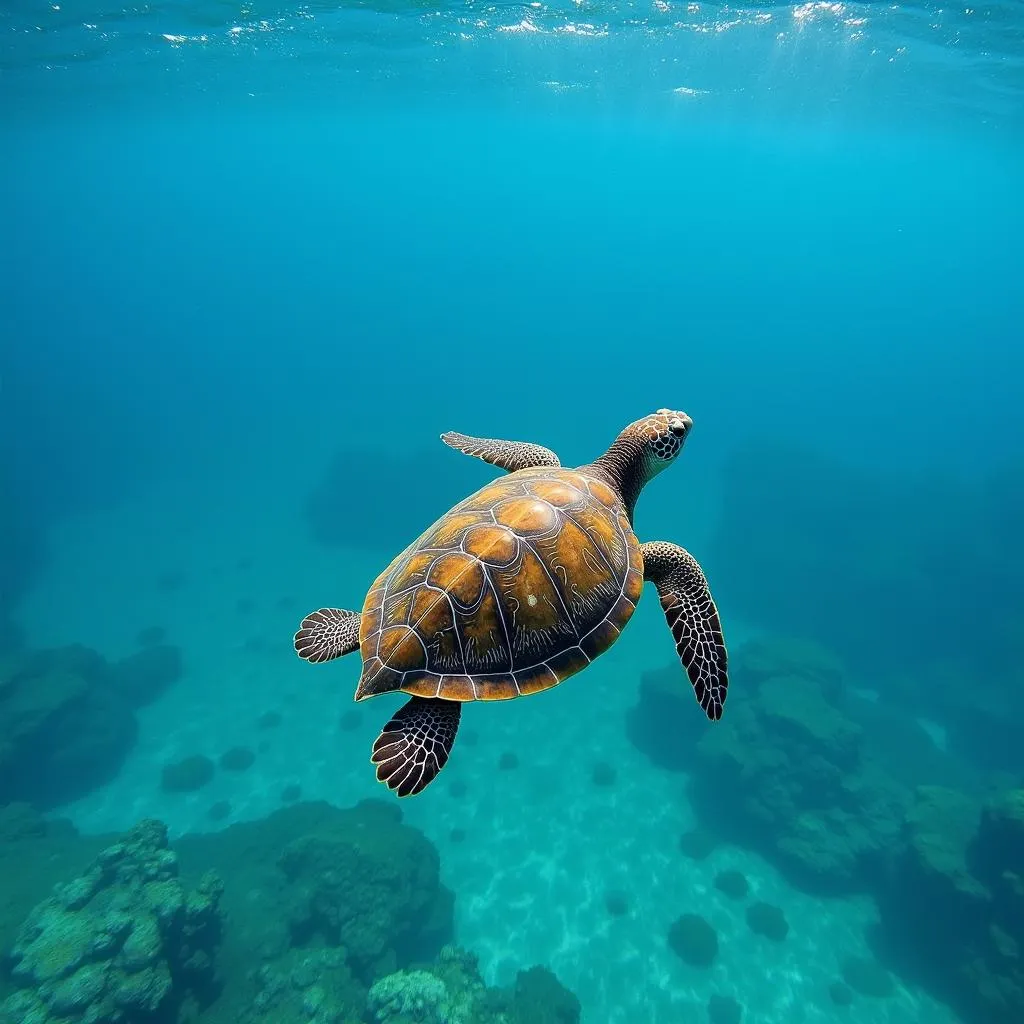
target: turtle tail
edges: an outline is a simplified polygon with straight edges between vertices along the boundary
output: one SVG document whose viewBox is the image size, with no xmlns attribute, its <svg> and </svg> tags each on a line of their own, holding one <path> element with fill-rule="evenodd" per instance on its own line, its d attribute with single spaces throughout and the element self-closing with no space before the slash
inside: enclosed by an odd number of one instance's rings
<svg viewBox="0 0 1024 1024">
<path fill-rule="evenodd" d="M 461 714 L 461 703 L 444 699 L 412 697 L 389 721 L 373 745 L 371 760 L 377 767 L 376 777 L 400 797 L 418 794 L 437 776 L 447 761 L 456 736 Z"/>
</svg>

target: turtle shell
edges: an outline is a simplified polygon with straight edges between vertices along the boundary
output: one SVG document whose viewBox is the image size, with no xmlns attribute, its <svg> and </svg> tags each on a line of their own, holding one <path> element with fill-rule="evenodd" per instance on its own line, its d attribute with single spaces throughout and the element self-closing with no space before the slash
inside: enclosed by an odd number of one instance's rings
<svg viewBox="0 0 1024 1024">
<path fill-rule="evenodd" d="M 395 690 L 458 701 L 508 699 L 550 688 L 586 666 L 613 643 L 635 609 L 643 584 L 643 556 L 622 504 L 612 489 L 598 479 L 571 470 L 546 467 L 515 472 L 482 488 L 448 512 L 388 566 L 371 587 L 362 610 L 360 641 L 363 670 L 355 699 Z"/>
</svg>

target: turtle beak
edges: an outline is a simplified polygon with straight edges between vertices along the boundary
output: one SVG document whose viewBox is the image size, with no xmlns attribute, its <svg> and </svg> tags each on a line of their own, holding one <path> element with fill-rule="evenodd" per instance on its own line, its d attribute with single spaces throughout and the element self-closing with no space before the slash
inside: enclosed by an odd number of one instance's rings
<svg viewBox="0 0 1024 1024">
<path fill-rule="evenodd" d="M 678 414 L 670 420 L 669 427 L 673 434 L 680 438 L 684 438 L 692 427 L 692 420 L 687 414 Z"/>
</svg>

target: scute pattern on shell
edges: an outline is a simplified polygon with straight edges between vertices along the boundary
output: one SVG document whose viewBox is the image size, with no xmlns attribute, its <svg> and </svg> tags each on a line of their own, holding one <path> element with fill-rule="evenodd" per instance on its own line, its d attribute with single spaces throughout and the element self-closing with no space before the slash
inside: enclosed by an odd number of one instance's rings
<svg viewBox="0 0 1024 1024">
<path fill-rule="evenodd" d="M 581 669 L 613 643 L 635 609 L 643 584 L 643 563 L 639 545 L 616 493 L 601 481 L 570 470 L 548 467 L 517 471 L 486 486 L 452 509 L 391 563 L 372 585 L 363 608 L 360 637 L 363 671 L 356 698 L 399 689 L 414 695 L 462 701 L 507 699 L 549 688 Z"/>
</svg>

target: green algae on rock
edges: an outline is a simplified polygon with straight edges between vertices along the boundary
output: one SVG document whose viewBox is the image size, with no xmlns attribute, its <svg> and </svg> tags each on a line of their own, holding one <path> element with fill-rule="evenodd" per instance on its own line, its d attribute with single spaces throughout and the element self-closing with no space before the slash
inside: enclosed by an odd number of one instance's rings
<svg viewBox="0 0 1024 1024">
<path fill-rule="evenodd" d="M 370 989 L 367 999 L 368 1020 L 376 1024 L 578 1024 L 581 1013 L 579 1001 L 546 967 L 536 966 L 519 972 L 512 987 L 507 989 L 487 988 L 480 975 L 476 956 L 454 946 L 445 946 L 434 963 L 394 973 L 377 980 Z"/>
<path fill-rule="evenodd" d="M 365 990 L 354 978 L 346 963 L 344 949 L 330 947 L 315 950 L 294 948 L 280 956 L 264 963 L 250 974 L 256 990 L 250 1005 L 239 1012 L 237 1024 L 308 1024 L 312 1021 L 329 1021 L 341 1024 L 357 1024 L 362 1021 L 362 1011 L 365 1000 Z"/>
<path fill-rule="evenodd" d="M 152 1014 L 189 991 L 199 995 L 212 993 L 216 980 L 214 959 L 221 932 L 219 905 L 223 885 L 215 874 L 207 873 L 193 893 L 186 893 L 178 878 L 177 857 L 168 847 L 166 826 L 155 820 L 142 821 L 116 844 L 102 851 L 86 873 L 60 886 L 29 914 L 10 953 L 11 976 L 20 989 L 8 998 L 3 1009 L 13 1020 L 50 1024 L 72 1017 L 100 1024 L 140 1018 Z"/>
<path fill-rule="evenodd" d="M 425 1024 L 463 1024 L 466 1020 L 465 1014 L 457 1012 L 450 1002 L 448 991 L 444 983 L 432 973 L 424 970 L 397 971 L 376 981 L 369 990 L 367 1007 L 372 1019 L 380 1024 L 398 1024 L 403 1021 L 413 1020 Z"/>
<path fill-rule="evenodd" d="M 452 930 L 452 897 L 440 884 L 435 850 L 421 833 L 403 824 L 400 807 L 371 799 L 345 811 L 321 802 L 293 805 L 264 819 L 178 839 L 171 853 L 161 823 L 145 822 L 114 844 L 82 836 L 16 807 L 0 820 L 10 819 L 10 842 L 0 846 L 0 868 L 55 858 L 51 829 L 68 835 L 60 869 L 30 876 L 34 895 L 17 905 L 19 918 L 61 876 L 68 878 L 88 855 L 96 856 L 93 868 L 60 886 L 33 914 L 55 914 L 61 930 L 49 933 L 44 957 L 27 922 L 17 943 L 24 962 L 13 981 L 19 988 L 0 1012 L 3 1024 L 187 1024 L 380 1024 L 367 1013 L 369 991 L 390 974 L 431 974 L 444 990 L 450 1024 L 578 1024 L 578 1000 L 544 967 L 521 972 L 511 988 L 486 988 L 473 955 L 445 943 Z M 411 1004 L 379 1002 L 389 1024 L 420 1024 L 427 1017 L 402 1014 Z M 191 894 L 184 893 L 178 879 L 179 864 L 183 877 L 202 880 Z M 229 882 L 223 892 L 208 868 L 218 868 Z M 127 1007 L 107 1012 L 115 992 Z M 213 950 L 223 974 L 213 974 Z"/>
<path fill-rule="evenodd" d="M 432 958 L 452 937 L 454 896 L 440 881 L 440 859 L 434 846 L 421 832 L 402 823 L 402 808 L 379 800 L 366 800 L 343 810 L 323 802 L 294 802 L 257 821 L 236 823 L 215 833 L 182 836 L 175 844 L 184 872 L 191 876 L 211 867 L 221 871 L 228 882 L 222 904 L 230 922 L 224 937 L 224 962 L 234 964 L 273 960 L 292 950 L 341 949 L 348 969 L 364 991 L 381 976 Z"/>
</svg>

